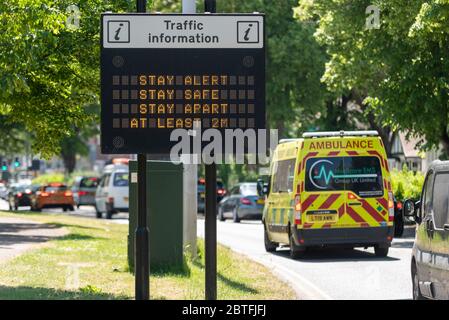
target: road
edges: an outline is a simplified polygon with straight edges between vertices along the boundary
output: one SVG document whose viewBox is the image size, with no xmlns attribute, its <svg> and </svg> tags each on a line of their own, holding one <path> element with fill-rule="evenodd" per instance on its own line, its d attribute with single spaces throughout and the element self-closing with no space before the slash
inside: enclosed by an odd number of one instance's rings
<svg viewBox="0 0 449 320">
<path fill-rule="evenodd" d="M 292 284 L 299 296 L 305 299 L 407 299 L 412 299 L 412 287 L 410 273 L 411 250 L 414 240 L 413 229 L 408 229 L 404 238 L 394 240 L 388 258 L 376 258 L 372 249 L 361 249 L 351 250 L 329 249 L 314 250 L 301 260 L 293 260 L 289 258 L 288 248 L 283 248 L 272 254 L 265 252 L 263 242 L 263 225 L 259 222 L 244 222 L 237 224 L 230 221 L 217 222 L 217 241 L 269 267 L 277 274 Z M 198 220 L 198 235 L 204 237 L 204 220 Z"/>
<path fill-rule="evenodd" d="M 45 209 L 45 214 L 64 214 L 82 217 L 91 218 L 96 218 L 95 208 L 91 206 L 82 206 L 79 208 L 75 208 L 75 210 L 71 212 L 64 212 L 59 208 L 49 209 Z M 118 213 L 113 216 L 112 222 L 122 224 L 128 224 L 128 213 Z M 8 211 L 9 207 L 7 202 L 0 198 L 0 210 Z M 30 207 L 21 207 L 18 211 L 26 211 L 30 210 Z M 105 214 L 102 215 L 105 217 Z"/>
<path fill-rule="evenodd" d="M 413 230 L 408 229 L 404 238 L 394 240 L 388 258 L 376 258 L 372 249 L 361 249 L 351 250 L 329 249 L 314 250 L 301 260 L 293 260 L 289 258 L 288 248 L 281 248 L 274 254 L 265 252 L 263 242 L 263 226 L 260 222 L 246 221 L 236 224 L 228 220 L 224 222 L 217 221 L 217 236 L 218 242 L 267 266 L 277 275 L 292 285 L 302 299 L 388 299 L 411 299 L 410 258 L 414 239 Z M 72 212 L 64 212 L 60 209 L 45 209 L 46 213 L 55 214 L 65 214 L 91 218 L 95 218 L 94 207 L 82 206 Z M 112 222 L 124 224 L 128 224 L 128 213 L 121 213 L 113 217 Z M 204 237 L 204 220 L 200 217 L 197 224 L 198 236 Z M 7 202 L 0 200 L 0 210 L 8 210 Z M 28 210 L 27 207 L 20 210 Z"/>
</svg>

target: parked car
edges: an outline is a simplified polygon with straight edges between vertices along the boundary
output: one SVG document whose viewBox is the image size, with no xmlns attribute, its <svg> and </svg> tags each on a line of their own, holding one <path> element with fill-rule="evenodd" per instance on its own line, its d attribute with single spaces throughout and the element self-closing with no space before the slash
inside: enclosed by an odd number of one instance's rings
<svg viewBox="0 0 449 320">
<path fill-rule="evenodd" d="M 18 185 L 12 185 L 9 190 L 8 195 L 9 210 L 12 211 L 12 210 L 16 210 L 16 211 L 21 207 L 27 206 L 31 206 L 31 197 L 32 193 L 31 186 L 27 185 L 20 185 L 16 184 Z"/>
<path fill-rule="evenodd" d="M 32 193 L 31 200 L 31 210 L 36 211 L 40 211 L 44 208 L 61 208 L 65 211 L 74 211 L 74 205 L 73 194 L 71 190 L 65 185 L 61 183 L 50 183 L 50 184 L 39 186 L 36 191 Z"/>
<path fill-rule="evenodd" d="M 106 166 L 95 194 L 95 205 L 97 218 L 102 218 L 102 213 L 105 212 L 107 219 L 111 219 L 113 215 L 119 212 L 128 212 L 129 208 L 129 169 L 128 165 L 122 164 L 112 164 Z"/>
<path fill-rule="evenodd" d="M 264 205 L 264 197 L 258 195 L 257 183 L 250 183 L 239 183 L 230 190 L 229 195 L 222 199 L 218 206 L 218 218 L 221 222 L 227 219 L 233 219 L 233 221 L 237 223 L 245 219 L 261 219 L 262 217 Z"/>
<path fill-rule="evenodd" d="M 72 188 L 73 195 L 75 203 L 78 209 L 82 205 L 86 205 L 95 206 L 95 195 L 98 184 L 100 179 L 98 177 L 90 176 L 83 176 L 79 177 L 76 177 Z"/>
<path fill-rule="evenodd" d="M 433 299 L 449 300 L 449 294 L 449 188 L 449 161 L 437 161 L 432 163 L 427 173 L 421 195 L 421 199 L 415 203 L 411 200 L 404 201 L 404 212 L 405 216 L 413 218 L 417 224 L 416 235 L 412 252 L 411 271 L 411 275 L 413 286 L 413 296 L 414 300 Z"/>
<path fill-rule="evenodd" d="M 202 178 L 198 180 L 197 191 L 198 198 L 197 199 L 198 212 L 204 212 L 205 208 L 205 180 L 206 179 Z M 217 181 L 216 191 L 217 193 L 217 203 L 218 203 L 224 198 L 227 193 L 227 191 L 224 186 L 224 185 L 221 181 Z"/>
</svg>

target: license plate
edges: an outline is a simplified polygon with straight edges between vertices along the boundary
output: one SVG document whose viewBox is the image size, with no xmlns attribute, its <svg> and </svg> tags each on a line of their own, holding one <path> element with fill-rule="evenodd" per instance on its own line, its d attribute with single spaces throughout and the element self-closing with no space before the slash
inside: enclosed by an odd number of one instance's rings
<svg viewBox="0 0 449 320">
<path fill-rule="evenodd" d="M 128 197 L 124 197 L 124 201 L 127 202 L 128 202 L 129 198 Z"/>
<path fill-rule="evenodd" d="M 311 211 L 307 213 L 307 221 L 312 223 L 315 222 L 337 222 L 338 218 L 338 215 L 336 211 L 332 210 L 327 210 L 325 211 Z"/>
<path fill-rule="evenodd" d="M 312 222 L 337 222 L 336 215 L 309 215 L 308 218 L 309 221 Z"/>
<path fill-rule="evenodd" d="M 264 204 L 265 202 L 265 200 L 263 199 L 258 199 L 257 202 L 257 204 Z"/>
</svg>

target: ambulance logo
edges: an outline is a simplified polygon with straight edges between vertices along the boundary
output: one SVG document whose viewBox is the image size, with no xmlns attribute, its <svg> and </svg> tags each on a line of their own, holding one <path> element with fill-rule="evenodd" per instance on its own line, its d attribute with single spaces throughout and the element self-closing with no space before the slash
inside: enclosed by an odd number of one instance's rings
<svg viewBox="0 0 449 320">
<path fill-rule="evenodd" d="M 348 173 L 347 171 L 342 173 L 338 172 L 334 172 L 334 164 L 331 160 L 324 159 L 316 162 L 310 167 L 309 174 L 309 178 L 311 183 L 317 188 L 323 190 L 329 189 L 332 181 L 335 184 L 353 183 L 362 182 L 358 179 L 377 179 L 377 173 Z"/>
</svg>

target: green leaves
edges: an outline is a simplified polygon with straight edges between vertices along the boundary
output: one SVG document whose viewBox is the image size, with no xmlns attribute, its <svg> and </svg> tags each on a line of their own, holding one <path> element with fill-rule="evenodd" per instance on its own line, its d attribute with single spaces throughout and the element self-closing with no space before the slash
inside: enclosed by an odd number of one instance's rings
<svg viewBox="0 0 449 320">
<path fill-rule="evenodd" d="M 369 103 L 376 116 L 386 125 L 391 125 L 398 129 L 425 137 L 427 141 L 426 147 L 436 147 L 443 141 L 449 141 L 448 130 L 449 115 L 448 110 L 449 62 L 449 23 L 449 0 L 418 1 L 396 0 L 357 1 L 343 0 L 301 0 L 298 7 L 306 12 L 298 15 L 302 18 L 313 17 L 319 21 L 319 26 L 315 35 L 319 42 L 327 48 L 330 59 L 326 65 L 326 71 L 323 78 L 328 88 L 335 92 L 356 91 L 366 98 L 364 103 Z M 380 29 L 366 29 L 365 24 L 366 16 L 365 9 L 370 5 L 376 5 L 380 10 Z"/>
<path fill-rule="evenodd" d="M 4 0 L 0 4 L 0 103 L 10 107 L 0 112 L 8 116 L 9 122 L 23 125 L 27 131 L 32 132 L 36 137 L 33 147 L 45 157 L 50 157 L 59 152 L 59 141 L 74 134 L 76 128 L 82 128 L 93 120 L 82 107 L 89 104 L 99 105 L 99 40 L 100 14 L 105 11 L 133 11 L 134 2 L 122 0 L 109 3 L 99 0 L 82 0 L 78 2 L 80 14 L 79 28 L 68 28 L 66 23 L 71 11 L 66 9 L 74 2 L 70 0 Z"/>
</svg>

